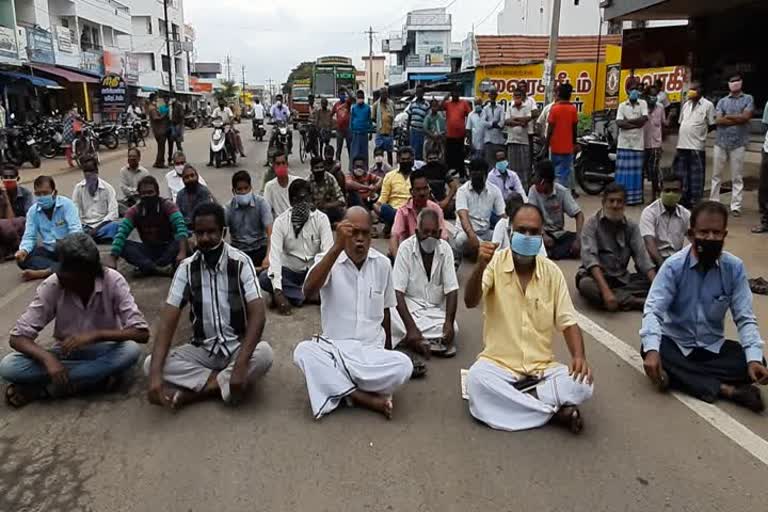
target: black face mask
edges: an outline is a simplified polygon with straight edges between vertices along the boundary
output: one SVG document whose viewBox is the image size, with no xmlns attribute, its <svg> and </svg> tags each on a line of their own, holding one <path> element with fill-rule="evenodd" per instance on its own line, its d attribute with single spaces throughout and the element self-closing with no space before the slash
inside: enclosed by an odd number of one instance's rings
<svg viewBox="0 0 768 512">
<path fill-rule="evenodd" d="M 399 165 L 399 169 L 401 173 L 406 174 L 410 173 L 411 172 L 413 167 L 413 163 L 411 162 L 401 162 Z"/>
<path fill-rule="evenodd" d="M 157 210 L 159 206 L 160 199 L 157 195 L 152 197 L 143 197 L 140 201 L 143 206 L 148 210 Z"/>
<path fill-rule="evenodd" d="M 471 183 L 472 187 L 475 191 L 480 192 L 484 189 L 485 185 L 485 176 L 479 175 L 481 176 L 472 176 L 471 179 Z"/>
<path fill-rule="evenodd" d="M 705 269 L 708 269 L 714 266 L 722 253 L 724 242 L 723 240 L 716 240 L 700 239 L 696 238 L 694 242 L 698 257 L 700 262 Z"/>
</svg>

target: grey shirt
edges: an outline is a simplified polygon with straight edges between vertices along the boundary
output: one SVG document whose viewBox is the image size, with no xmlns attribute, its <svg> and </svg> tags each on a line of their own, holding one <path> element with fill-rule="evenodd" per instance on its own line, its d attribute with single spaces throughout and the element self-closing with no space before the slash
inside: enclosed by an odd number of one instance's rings
<svg viewBox="0 0 768 512">
<path fill-rule="evenodd" d="M 498 102 L 494 105 L 490 103 L 484 107 L 481 116 L 485 130 L 485 143 L 489 143 L 501 145 L 506 145 L 506 135 L 503 129 L 505 116 L 503 107 Z M 491 127 L 492 124 L 495 124 L 502 128 Z"/>
<path fill-rule="evenodd" d="M 749 123 L 731 126 L 718 126 L 717 130 L 716 145 L 722 148 L 729 150 L 747 146 L 749 142 L 750 128 Z M 747 94 L 741 94 L 737 96 L 730 95 L 720 99 L 718 102 L 715 110 L 718 115 L 739 115 L 746 111 L 754 112 L 754 101 L 752 96 Z"/>
<path fill-rule="evenodd" d="M 252 198 L 250 204 L 246 206 L 239 206 L 233 197 L 227 210 L 227 217 L 232 246 L 246 252 L 255 251 L 267 245 L 267 236 L 266 229 L 274 223 L 269 203 L 262 197 L 252 192 Z"/>
<path fill-rule="evenodd" d="M 658 198 L 657 200 L 646 207 L 641 214 L 639 226 L 642 237 L 650 236 L 654 238 L 660 255 L 665 259 L 682 249 L 685 244 L 687 231 L 690 220 L 690 211 L 678 204 L 674 210 L 668 210 Z"/>
<path fill-rule="evenodd" d="M 551 237 L 557 239 L 564 235 L 566 232 L 564 228 L 564 213 L 573 218 L 582 211 L 573 197 L 569 189 L 563 186 L 558 183 L 554 183 L 554 187 L 552 193 L 547 196 L 545 196 L 537 191 L 535 186 L 531 186 L 528 196 L 528 202 L 536 206 L 542 211 L 544 219 L 544 231 Z"/>
<path fill-rule="evenodd" d="M 183 216 L 188 227 L 192 226 L 192 216 L 196 207 L 202 203 L 211 202 L 215 202 L 215 200 L 208 188 L 205 185 L 199 184 L 198 185 L 194 192 L 190 192 L 186 187 L 180 190 L 176 196 L 176 204 Z"/>
<path fill-rule="evenodd" d="M 634 260 L 635 266 L 639 272 L 645 274 L 654 267 L 645 247 L 638 225 L 633 221 L 625 217 L 621 223 L 610 222 L 604 215 L 602 209 L 587 220 L 584 226 L 581 239 L 581 257 L 582 265 L 580 272 L 585 272 L 596 266 L 600 267 L 611 285 L 611 280 L 628 285 L 630 277 L 628 266 L 630 259 Z"/>
</svg>

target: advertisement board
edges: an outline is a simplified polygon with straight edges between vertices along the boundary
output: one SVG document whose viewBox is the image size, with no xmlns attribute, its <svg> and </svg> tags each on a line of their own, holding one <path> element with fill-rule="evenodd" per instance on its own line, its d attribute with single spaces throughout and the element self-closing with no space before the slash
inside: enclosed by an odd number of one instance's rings
<svg viewBox="0 0 768 512">
<path fill-rule="evenodd" d="M 100 83 L 100 89 L 101 107 L 103 112 L 120 112 L 124 111 L 127 105 L 127 86 L 123 77 L 113 73 L 111 73 L 104 76 Z"/>
<path fill-rule="evenodd" d="M 447 53 L 448 55 L 449 33 L 443 32 L 419 31 L 416 35 L 416 53 L 419 57 L 420 65 L 425 66 L 446 66 L 448 61 Z"/>
<path fill-rule="evenodd" d="M 58 47 L 61 52 L 68 53 L 73 53 L 72 33 L 70 29 L 60 25 L 55 26 L 56 32 L 56 36 Z"/>
<path fill-rule="evenodd" d="M 50 64 L 54 64 L 55 60 L 53 43 L 53 39 L 51 33 L 44 29 L 38 27 L 32 28 L 26 28 L 27 40 L 27 53 L 30 60 L 34 62 Z"/>
<path fill-rule="evenodd" d="M 683 88 L 688 82 L 690 74 L 689 69 L 685 66 L 670 66 L 664 67 L 641 69 L 634 70 L 634 75 L 632 75 L 632 70 L 621 70 L 621 87 L 619 93 L 619 97 L 622 102 L 627 100 L 626 86 L 630 79 L 638 80 L 644 85 L 653 85 L 656 80 L 661 80 L 663 85 L 664 90 L 667 94 L 670 102 L 675 103 L 681 102 Z"/>
<path fill-rule="evenodd" d="M 16 34 L 14 30 L 6 27 L 0 26 L 0 58 L 4 58 L 16 60 L 19 59 L 18 48 L 16 41 Z"/>
</svg>

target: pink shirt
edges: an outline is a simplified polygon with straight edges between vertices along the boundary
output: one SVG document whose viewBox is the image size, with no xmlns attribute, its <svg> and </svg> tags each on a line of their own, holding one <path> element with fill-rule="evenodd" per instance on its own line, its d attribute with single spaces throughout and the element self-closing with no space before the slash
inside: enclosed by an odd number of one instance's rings
<svg viewBox="0 0 768 512">
<path fill-rule="evenodd" d="M 398 209 L 391 232 L 391 236 L 397 236 L 400 242 L 414 235 L 417 227 L 418 217 L 418 212 L 413 206 L 413 199 L 411 198 L 407 203 Z M 438 213 L 442 239 L 447 240 L 449 233 L 445 226 L 443 211 L 438 204 L 428 199 L 426 207 L 434 210 Z"/>
<path fill-rule="evenodd" d="M 643 126 L 644 132 L 644 145 L 645 149 L 658 148 L 662 147 L 662 132 L 665 119 L 665 114 L 664 109 L 661 105 L 657 105 L 652 111 L 649 110 L 647 123 Z"/>
<path fill-rule="evenodd" d="M 55 273 L 38 286 L 34 298 L 26 310 L 19 318 L 9 333 L 13 336 L 21 336 L 35 340 L 39 333 L 55 318 L 54 340 L 62 341 L 70 336 L 93 330 L 134 328 L 141 329 L 148 329 L 149 325 L 135 303 L 128 284 L 122 275 L 114 270 L 105 268 L 103 278 L 96 278 L 94 289 L 87 306 L 83 306 L 81 299 L 61 286 Z"/>
</svg>

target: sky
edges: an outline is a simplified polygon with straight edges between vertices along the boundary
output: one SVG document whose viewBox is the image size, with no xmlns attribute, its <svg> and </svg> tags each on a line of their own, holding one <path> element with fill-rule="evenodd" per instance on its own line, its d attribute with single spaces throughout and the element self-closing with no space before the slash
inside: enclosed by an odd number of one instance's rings
<svg viewBox="0 0 768 512">
<path fill-rule="evenodd" d="M 414 9 L 448 6 L 448 12 L 453 15 L 453 41 L 462 41 L 475 23 L 479 34 L 496 34 L 497 14 L 504 4 L 501 0 L 359 0 L 355 2 L 348 0 L 184 0 L 185 21 L 195 27 L 198 62 L 224 62 L 227 54 L 231 55 L 233 80 L 242 81 L 241 66 L 246 66 L 246 82 L 250 84 L 266 84 L 269 78 L 275 83 L 284 82 L 293 67 L 305 60 L 312 61 L 323 55 L 341 55 L 350 57 L 360 66 L 362 55 L 368 55 L 368 36 L 366 32 L 371 25 L 376 33 L 374 37 L 374 54 L 381 54 L 381 39 L 391 31 L 399 31 L 402 27 L 406 13 Z"/>
</svg>

